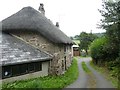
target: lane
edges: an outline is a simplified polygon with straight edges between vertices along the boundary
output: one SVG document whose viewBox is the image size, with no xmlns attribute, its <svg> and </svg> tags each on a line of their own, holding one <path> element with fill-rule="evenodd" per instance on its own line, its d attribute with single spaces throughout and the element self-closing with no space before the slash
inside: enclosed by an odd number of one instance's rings
<svg viewBox="0 0 120 90">
<path fill-rule="evenodd" d="M 75 82 L 65 88 L 114 88 L 112 85 L 112 83 L 104 78 L 105 77 L 90 66 L 90 60 L 92 60 L 90 57 L 88 58 L 78 58 L 78 64 L 79 72 L 79 76 L 77 80 Z M 86 64 L 89 69 L 91 70 L 92 74 L 89 75 L 83 71 L 81 63 L 83 61 L 85 61 Z"/>
<path fill-rule="evenodd" d="M 77 80 L 73 83 L 67 87 L 65 88 L 86 88 L 87 84 L 87 80 L 88 76 L 86 74 L 83 70 L 81 65 L 82 59 L 79 59 L 78 57 L 78 64 L 79 72 L 79 76 Z"/>
<path fill-rule="evenodd" d="M 98 72 L 90 66 L 90 62 L 91 58 L 86 58 L 85 60 L 87 67 L 91 70 L 93 74 L 96 79 L 96 88 L 115 88 L 113 87 L 111 82 L 107 80 L 106 79 L 103 75 Z"/>
<path fill-rule="evenodd" d="M 90 73 L 86 73 L 85 71 L 85 73 L 87 76 L 87 83 L 85 87 L 86 88 L 96 88 L 96 78 L 95 78 L 93 73 L 92 72 Z M 86 57 L 84 58 L 80 58 L 81 62 L 83 62 L 84 60 L 85 63 L 90 61 L 92 59 L 90 57 Z"/>
</svg>

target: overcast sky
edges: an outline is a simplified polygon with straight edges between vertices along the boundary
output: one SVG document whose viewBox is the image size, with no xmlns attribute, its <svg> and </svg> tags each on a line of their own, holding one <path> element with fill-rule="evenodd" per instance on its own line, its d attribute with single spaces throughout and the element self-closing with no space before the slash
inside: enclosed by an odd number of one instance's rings
<svg viewBox="0 0 120 90">
<path fill-rule="evenodd" d="M 80 33 L 80 32 L 84 31 L 89 33 L 92 29 L 93 34 L 94 33 L 104 32 L 104 30 L 99 29 L 95 28 L 98 26 L 96 24 L 99 22 L 102 17 L 98 11 L 98 9 L 101 9 L 102 0 L 0 0 L 0 21 L 15 13 L 24 7 L 29 6 L 30 6 L 38 10 L 40 2 L 44 4 L 45 12 L 45 16 L 50 19 L 55 25 L 55 22 L 59 22 L 60 24 L 60 28 L 63 32 L 69 36 L 79 35 Z"/>
</svg>

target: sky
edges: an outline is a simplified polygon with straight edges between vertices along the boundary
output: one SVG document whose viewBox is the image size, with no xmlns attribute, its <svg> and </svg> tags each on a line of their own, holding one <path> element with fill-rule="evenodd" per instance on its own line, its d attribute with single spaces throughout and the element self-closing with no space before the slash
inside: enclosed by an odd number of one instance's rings
<svg viewBox="0 0 120 90">
<path fill-rule="evenodd" d="M 106 30 L 99 29 L 97 28 L 97 24 L 101 21 L 99 20 L 103 18 L 102 17 L 98 10 L 102 8 L 102 0 L 0 0 L 0 21 L 8 17 L 22 9 L 24 7 L 30 6 L 37 10 L 38 10 L 40 3 L 42 3 L 44 4 L 45 12 L 45 16 L 49 19 L 55 24 L 57 22 L 59 22 L 60 28 L 60 30 L 64 32 L 66 35 L 71 36 L 79 35 L 82 31 L 84 31 L 88 33 L 90 33 L 92 29 L 93 34 L 94 33 L 106 32 L 104 31 Z"/>
</svg>

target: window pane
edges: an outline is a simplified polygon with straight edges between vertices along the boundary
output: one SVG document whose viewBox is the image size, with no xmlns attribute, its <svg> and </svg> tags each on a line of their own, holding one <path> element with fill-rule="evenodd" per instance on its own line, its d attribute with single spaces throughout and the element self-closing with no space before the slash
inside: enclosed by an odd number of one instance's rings
<svg viewBox="0 0 120 90">
<path fill-rule="evenodd" d="M 12 66 L 12 76 L 15 76 L 20 74 L 20 68 L 19 67 L 21 66 L 17 65 L 13 65 L 15 66 Z"/>
<path fill-rule="evenodd" d="M 27 64 L 21 64 L 20 67 L 20 73 L 23 74 L 27 73 L 28 71 L 28 69 Z"/>
<path fill-rule="evenodd" d="M 0 81 L 2 78 L 2 66 L 0 66 Z"/>
<path fill-rule="evenodd" d="M 34 71 L 34 63 L 29 63 L 28 66 L 28 70 L 31 71 L 29 72 Z"/>
<path fill-rule="evenodd" d="M 41 62 L 36 62 L 35 65 L 35 71 L 41 71 L 42 70 L 42 66 Z"/>
<path fill-rule="evenodd" d="M 9 77 L 10 77 L 12 73 L 11 72 L 11 67 L 9 66 L 5 66 L 3 67 L 2 68 L 2 78 Z"/>
<path fill-rule="evenodd" d="M 66 46 L 64 46 L 64 52 L 66 52 Z"/>
</svg>

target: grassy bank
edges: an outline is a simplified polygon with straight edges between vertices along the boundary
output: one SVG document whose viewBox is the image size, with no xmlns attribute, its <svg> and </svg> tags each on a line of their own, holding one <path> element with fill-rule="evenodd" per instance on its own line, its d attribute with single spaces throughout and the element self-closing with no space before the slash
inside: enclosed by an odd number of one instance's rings
<svg viewBox="0 0 120 90">
<path fill-rule="evenodd" d="M 61 88 L 65 87 L 73 82 L 77 79 L 79 74 L 77 62 L 76 58 L 74 58 L 72 64 L 69 69 L 68 69 L 64 75 L 56 76 L 51 76 L 41 77 L 33 79 L 21 81 L 17 81 L 12 83 L 7 84 L 3 84 L 3 89 L 8 88 Z"/>
<path fill-rule="evenodd" d="M 110 71 L 106 68 L 108 67 L 103 66 L 101 67 L 97 65 L 95 65 L 91 60 L 90 64 L 93 68 L 104 75 L 106 79 L 110 80 L 112 82 L 113 86 L 117 88 L 118 86 L 118 78 L 113 76 L 112 75 L 113 72 Z"/>
<path fill-rule="evenodd" d="M 86 65 L 84 61 L 82 62 L 82 66 L 83 70 L 87 73 L 90 73 L 91 72 L 87 66 Z"/>
</svg>

